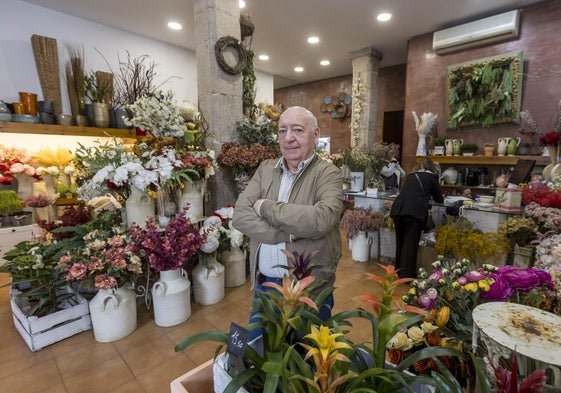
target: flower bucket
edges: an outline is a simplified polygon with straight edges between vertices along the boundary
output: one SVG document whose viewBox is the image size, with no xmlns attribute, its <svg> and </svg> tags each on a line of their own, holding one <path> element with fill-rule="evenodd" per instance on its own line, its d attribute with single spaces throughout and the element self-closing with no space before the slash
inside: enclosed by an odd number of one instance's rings
<svg viewBox="0 0 561 393">
<path fill-rule="evenodd" d="M 223 299 L 225 295 L 225 277 L 224 273 L 225 269 L 214 257 L 209 263 L 207 268 L 204 264 L 200 263 L 193 269 L 192 273 L 194 296 L 194 301 L 199 304 L 204 305 L 209 305 L 217 303 Z"/>
<path fill-rule="evenodd" d="M 190 289 L 191 285 L 187 277 L 187 273 L 182 269 L 176 269 L 163 271 L 159 272 L 160 280 L 153 284 L 151 291 L 154 310 L 154 316 L 156 325 L 164 327 L 175 326 L 187 320 L 191 315 Z"/>
<path fill-rule="evenodd" d="M 372 242 L 372 239 L 366 235 L 366 232 L 362 231 L 352 239 L 352 246 L 351 255 L 352 259 L 358 262 L 366 262 L 369 260 L 370 250 L 370 246 Z"/>
<path fill-rule="evenodd" d="M 368 236 L 370 240 L 370 255 L 369 253 L 370 258 L 377 259 L 380 257 L 380 242 L 379 231 L 368 231 Z"/>
<path fill-rule="evenodd" d="M 204 201 L 203 197 L 206 186 L 206 181 L 194 181 L 192 182 L 184 182 L 184 187 L 179 196 L 178 207 L 179 211 L 183 211 L 184 207 L 188 205 L 189 207 L 185 215 L 194 222 L 201 219 L 204 215 Z"/>
<path fill-rule="evenodd" d="M 364 172 L 350 172 L 350 178 L 351 182 L 350 187 L 350 191 L 355 192 L 359 192 L 363 190 L 364 186 Z"/>
<path fill-rule="evenodd" d="M 235 247 L 230 250 L 225 251 L 220 253 L 218 258 L 219 262 L 223 264 L 225 269 L 225 288 L 242 286 L 246 281 L 246 254 L 244 250 L 239 247 Z"/>
<path fill-rule="evenodd" d="M 148 219 L 155 217 L 155 207 L 154 200 L 146 193 L 134 186 L 131 186 L 131 193 L 129 197 L 126 201 L 126 214 L 128 227 L 134 223 L 142 227 Z"/>
<path fill-rule="evenodd" d="M 111 342 L 119 340 L 131 334 L 137 328 L 137 313 L 135 292 L 131 289 L 123 288 L 117 288 L 115 289 L 100 289 L 96 295 L 90 301 L 89 307 L 95 339 L 99 342 Z"/>
</svg>

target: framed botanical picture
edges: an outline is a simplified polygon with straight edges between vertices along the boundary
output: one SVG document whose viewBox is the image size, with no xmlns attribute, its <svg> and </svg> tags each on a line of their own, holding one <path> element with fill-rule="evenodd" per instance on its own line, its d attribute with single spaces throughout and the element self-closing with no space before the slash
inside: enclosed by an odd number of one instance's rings
<svg viewBox="0 0 561 393">
<path fill-rule="evenodd" d="M 453 130 L 463 127 L 489 127 L 500 124 L 518 124 L 522 91 L 523 51 L 517 51 L 449 66 L 447 70 L 446 80 L 447 114 L 447 129 Z"/>
</svg>

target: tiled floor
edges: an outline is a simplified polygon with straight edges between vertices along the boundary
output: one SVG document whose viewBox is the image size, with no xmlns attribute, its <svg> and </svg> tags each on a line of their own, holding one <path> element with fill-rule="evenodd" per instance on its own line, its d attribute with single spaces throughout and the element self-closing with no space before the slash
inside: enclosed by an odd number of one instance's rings
<svg viewBox="0 0 561 393">
<path fill-rule="evenodd" d="M 9 288 L 0 288 L 0 392 L 21 393 L 44 392 L 53 393 L 72 392 L 155 393 L 168 393 L 171 381 L 212 357 L 217 344 L 211 343 L 201 343 L 185 351 L 176 353 L 173 346 L 195 332 L 217 329 L 227 331 L 232 321 L 243 325 L 247 323 L 251 295 L 248 282 L 239 288 L 227 288 L 225 299 L 217 304 L 209 306 L 192 305 L 192 316 L 185 322 L 177 326 L 166 328 L 156 326 L 151 311 L 146 309 L 142 300 L 138 300 L 138 328 L 128 337 L 112 343 L 97 343 L 91 330 L 78 334 L 33 353 L 29 349 L 14 327 L 9 302 Z M 335 312 L 357 306 L 350 300 L 354 296 L 366 293 L 377 293 L 374 282 L 364 279 L 364 272 L 379 271 L 379 267 L 372 260 L 367 263 L 354 262 L 350 259 L 348 251 L 344 250 L 343 257 L 339 265 L 335 293 Z M 350 334 L 351 338 L 362 341 L 369 337 L 369 329 L 357 323 Z M 8 281 L 8 275 L 0 274 L 0 286 Z"/>
</svg>

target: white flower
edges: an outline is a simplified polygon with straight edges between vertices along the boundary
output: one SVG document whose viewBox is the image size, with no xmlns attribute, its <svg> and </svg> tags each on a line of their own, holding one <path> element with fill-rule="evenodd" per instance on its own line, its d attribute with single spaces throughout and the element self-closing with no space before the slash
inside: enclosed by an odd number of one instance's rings
<svg viewBox="0 0 561 393">
<path fill-rule="evenodd" d="M 439 116 L 430 112 L 426 113 L 426 112 L 421 115 L 420 121 L 415 111 L 412 111 L 413 116 L 415 121 L 416 129 L 419 135 L 428 135 L 430 132 L 432 127 L 436 121 Z"/>
<path fill-rule="evenodd" d="M 203 228 L 209 229 L 212 228 L 218 228 L 222 227 L 222 222 L 220 218 L 215 216 L 209 216 L 203 223 Z"/>
<path fill-rule="evenodd" d="M 76 168 L 72 165 L 68 165 L 64 167 L 63 172 L 68 175 L 72 175 L 76 170 Z"/>
<path fill-rule="evenodd" d="M 215 213 L 219 215 L 224 219 L 232 219 L 233 217 L 234 211 L 234 207 L 224 207 L 220 209 L 215 211 Z"/>
<path fill-rule="evenodd" d="M 205 253 L 212 253 L 216 251 L 218 249 L 219 245 L 219 241 L 216 237 L 212 236 L 207 236 L 205 242 L 201 245 L 200 249 Z"/>
<path fill-rule="evenodd" d="M 413 347 L 413 343 L 411 339 L 406 335 L 408 334 L 401 332 L 397 332 L 394 336 L 389 342 L 388 344 L 391 348 L 393 346 L 394 348 L 399 349 L 403 351 L 407 351 Z"/>
<path fill-rule="evenodd" d="M 424 322 L 421 324 L 421 328 L 425 334 L 428 334 L 433 332 L 437 330 L 438 328 L 439 327 L 435 325 L 430 322 Z"/>
<path fill-rule="evenodd" d="M 59 168 L 55 166 L 49 166 L 46 170 L 47 174 L 54 176 L 58 176 L 60 172 Z"/>
<path fill-rule="evenodd" d="M 416 326 L 412 326 L 414 327 L 409 328 L 407 332 L 407 336 L 412 340 L 413 345 L 417 345 L 423 342 L 425 333 L 422 329 Z"/>
</svg>

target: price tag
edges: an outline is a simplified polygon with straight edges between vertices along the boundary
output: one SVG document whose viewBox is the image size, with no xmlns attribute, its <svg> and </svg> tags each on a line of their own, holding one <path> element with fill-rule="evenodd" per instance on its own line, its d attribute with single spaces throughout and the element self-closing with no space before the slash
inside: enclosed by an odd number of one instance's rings
<svg viewBox="0 0 561 393">
<path fill-rule="evenodd" d="M 227 352 L 232 356 L 238 358 L 242 358 L 247 342 L 249 335 L 249 331 L 233 322 L 231 324 L 229 336 L 227 346 Z"/>
</svg>

